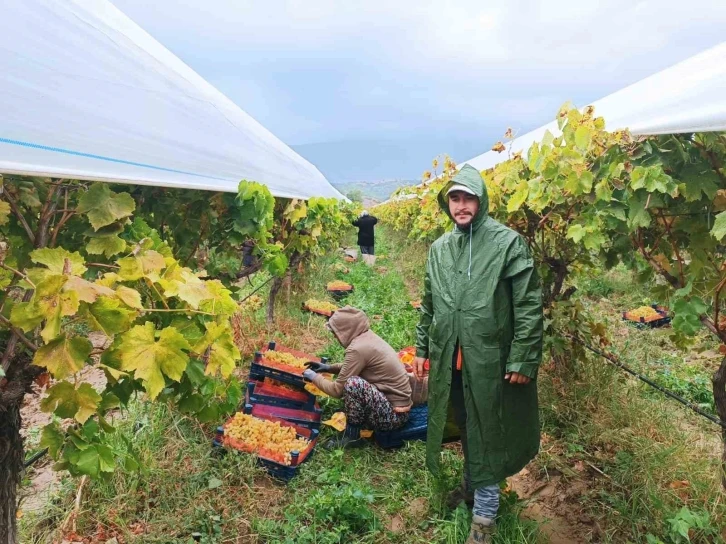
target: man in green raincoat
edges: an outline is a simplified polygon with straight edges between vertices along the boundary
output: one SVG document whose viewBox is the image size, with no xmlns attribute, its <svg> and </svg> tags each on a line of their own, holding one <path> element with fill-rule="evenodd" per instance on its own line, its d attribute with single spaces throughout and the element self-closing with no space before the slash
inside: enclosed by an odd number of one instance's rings
<svg viewBox="0 0 726 544">
<path fill-rule="evenodd" d="M 488 216 L 489 201 L 481 175 L 475 168 L 465 165 L 438 195 L 439 204 L 455 223 L 455 229 L 433 242 L 428 255 L 421 320 L 418 326 L 414 369 L 418 377 L 429 375 L 427 465 L 434 474 L 439 473 L 440 451 L 450 403 L 461 434 L 465 463 L 463 487 L 450 495 L 454 503 L 464 500 L 473 504 L 472 530 L 467 543 L 489 542 L 499 505 L 499 483 L 522 469 L 538 452 L 540 438 L 536 379 L 542 351 L 543 318 L 541 290 L 535 266 L 526 243 L 517 233 Z"/>
</svg>

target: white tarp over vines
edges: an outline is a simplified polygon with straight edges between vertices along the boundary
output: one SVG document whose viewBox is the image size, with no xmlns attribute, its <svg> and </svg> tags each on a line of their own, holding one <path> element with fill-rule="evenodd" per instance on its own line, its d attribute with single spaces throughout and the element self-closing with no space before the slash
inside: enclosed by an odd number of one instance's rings
<svg viewBox="0 0 726 544">
<path fill-rule="evenodd" d="M 313 196 L 342 197 L 315 168 L 206 81 L 106 0 L 5 0 L 0 15 L 0 173 L 51 176 L 183 188 L 236 192 L 239 179 L 263 182 L 275 196 L 305 198 Z"/>
</svg>

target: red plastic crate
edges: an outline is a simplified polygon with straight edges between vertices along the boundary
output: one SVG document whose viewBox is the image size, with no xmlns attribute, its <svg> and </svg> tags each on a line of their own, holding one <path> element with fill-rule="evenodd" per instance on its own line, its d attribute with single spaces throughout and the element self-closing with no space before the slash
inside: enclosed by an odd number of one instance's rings
<svg viewBox="0 0 726 544">
<path fill-rule="evenodd" d="M 247 404 L 244 409 L 245 413 L 264 419 L 281 419 L 300 426 L 310 429 L 320 429 L 321 411 L 313 412 L 305 410 L 260 404 Z"/>
</svg>

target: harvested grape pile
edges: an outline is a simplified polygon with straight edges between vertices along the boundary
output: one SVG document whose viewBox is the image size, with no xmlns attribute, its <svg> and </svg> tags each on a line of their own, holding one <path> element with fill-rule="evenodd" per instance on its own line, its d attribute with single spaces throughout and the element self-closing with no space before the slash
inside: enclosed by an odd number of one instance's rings
<svg viewBox="0 0 726 544">
<path fill-rule="evenodd" d="M 246 447 L 264 457 L 289 466 L 292 459 L 291 453 L 295 451 L 302 452 L 309 446 L 309 440 L 298 438 L 294 428 L 282 425 L 277 421 L 268 421 L 256 418 L 238 411 L 225 427 L 225 436 L 243 442 Z"/>
<path fill-rule="evenodd" d="M 310 299 L 305 302 L 305 306 L 309 309 L 314 311 L 333 312 L 337 311 L 338 307 L 330 302 L 313 299 Z"/>
<path fill-rule="evenodd" d="M 660 316 L 659 312 L 658 312 L 653 308 L 649 306 L 642 306 L 638 308 L 627 313 L 631 319 L 640 319 L 641 317 L 646 319 L 652 317 Z"/>
<path fill-rule="evenodd" d="M 306 359 L 300 358 L 285 352 L 273 350 L 269 350 L 264 353 L 263 357 L 268 361 L 278 363 L 297 368 L 305 368 Z"/>
</svg>

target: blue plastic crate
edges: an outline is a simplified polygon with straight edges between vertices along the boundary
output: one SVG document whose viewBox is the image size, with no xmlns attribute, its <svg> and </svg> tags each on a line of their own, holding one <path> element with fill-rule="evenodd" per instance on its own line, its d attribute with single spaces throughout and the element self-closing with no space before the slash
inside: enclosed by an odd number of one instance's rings
<svg viewBox="0 0 726 544">
<path fill-rule="evenodd" d="M 273 368 L 262 365 L 253 361 L 251 364 L 250 369 L 249 378 L 258 381 L 263 381 L 266 377 L 298 388 L 299 389 L 304 390 L 305 382 L 301 375 L 297 375 Z"/>
<path fill-rule="evenodd" d="M 321 423 L 321 410 L 315 411 L 310 411 L 263 404 L 251 405 L 253 404 L 246 404 L 243 409 L 244 413 L 249 414 L 262 419 L 280 419 L 294 424 L 299 427 L 319 430 Z"/>
<path fill-rule="evenodd" d="M 427 434 L 428 406 L 424 404 L 412 408 L 409 416 L 409 420 L 403 428 L 393 431 L 378 431 L 374 432 L 374 439 L 377 445 L 385 449 L 401 447 L 406 441 L 415 440 L 426 440 Z"/>
</svg>

